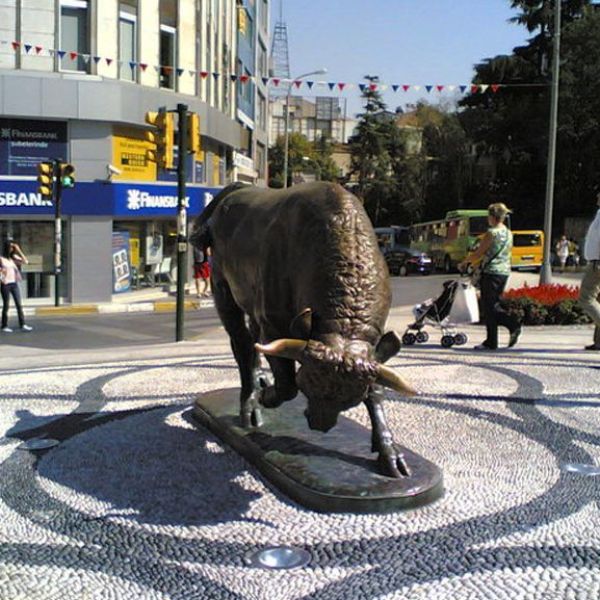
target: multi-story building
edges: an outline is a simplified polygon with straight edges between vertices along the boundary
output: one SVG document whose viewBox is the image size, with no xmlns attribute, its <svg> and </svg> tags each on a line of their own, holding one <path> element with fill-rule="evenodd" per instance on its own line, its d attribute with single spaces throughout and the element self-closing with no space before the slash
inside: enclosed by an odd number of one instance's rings
<svg viewBox="0 0 600 600">
<path fill-rule="evenodd" d="M 265 183 L 267 125 L 259 110 L 268 95 L 259 75 L 263 72 L 261 48 L 268 48 L 269 0 L 0 0 L 0 240 L 13 236 L 30 257 L 23 289 L 27 298 L 54 296 L 54 206 L 37 194 L 37 163 L 58 157 L 75 165 L 76 187 L 64 191 L 62 204 L 63 264 L 60 288 L 68 302 L 110 300 L 112 293 L 128 289 L 132 278 L 124 278 L 126 273 L 136 273 L 135 281 L 150 281 L 163 270 L 168 277 L 169 263 L 176 251 L 176 173 L 160 169 L 147 159 L 145 114 L 162 106 L 173 111 L 181 102 L 200 117 L 201 152 L 186 157 L 188 217 L 195 217 L 220 188 L 235 179 Z M 127 268 L 121 268 L 124 251 L 127 256 Z"/>
</svg>

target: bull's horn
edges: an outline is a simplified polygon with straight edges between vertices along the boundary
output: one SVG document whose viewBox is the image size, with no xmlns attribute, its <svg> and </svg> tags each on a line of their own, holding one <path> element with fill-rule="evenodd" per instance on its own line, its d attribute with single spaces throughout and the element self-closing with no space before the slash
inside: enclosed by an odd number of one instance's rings
<svg viewBox="0 0 600 600">
<path fill-rule="evenodd" d="M 256 350 L 266 355 L 294 360 L 300 360 L 303 352 L 306 347 L 307 343 L 305 340 L 283 338 L 272 341 L 269 344 L 263 345 L 256 343 L 255 346 Z"/>
<path fill-rule="evenodd" d="M 400 393 L 407 395 L 416 395 L 417 391 L 413 388 L 410 385 L 407 381 L 390 368 L 380 364 L 377 367 L 377 376 L 376 383 L 392 389 Z"/>
</svg>

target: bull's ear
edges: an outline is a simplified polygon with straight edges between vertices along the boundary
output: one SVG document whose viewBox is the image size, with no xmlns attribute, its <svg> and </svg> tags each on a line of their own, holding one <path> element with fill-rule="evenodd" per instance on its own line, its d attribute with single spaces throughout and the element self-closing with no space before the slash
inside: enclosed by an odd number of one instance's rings
<svg viewBox="0 0 600 600">
<path fill-rule="evenodd" d="M 375 357 L 378 362 L 384 363 L 399 352 L 401 347 L 401 339 L 395 331 L 390 331 L 384 334 L 378 343 L 375 350 Z"/>
<path fill-rule="evenodd" d="M 306 308 L 293 319 L 290 325 L 290 332 L 294 338 L 307 340 L 310 339 L 310 335 L 312 330 L 312 311 L 310 308 Z"/>
</svg>

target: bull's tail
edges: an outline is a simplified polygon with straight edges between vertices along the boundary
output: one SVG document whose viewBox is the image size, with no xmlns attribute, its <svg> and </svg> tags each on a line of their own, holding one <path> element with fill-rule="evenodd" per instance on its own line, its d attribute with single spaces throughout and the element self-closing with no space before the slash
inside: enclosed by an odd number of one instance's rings
<svg viewBox="0 0 600 600">
<path fill-rule="evenodd" d="M 195 220 L 192 232 L 189 239 L 190 243 L 195 246 L 203 249 L 212 245 L 210 230 L 210 224 L 212 215 L 221 202 L 233 192 L 248 185 L 240 182 L 234 182 L 221 190 Z"/>
</svg>

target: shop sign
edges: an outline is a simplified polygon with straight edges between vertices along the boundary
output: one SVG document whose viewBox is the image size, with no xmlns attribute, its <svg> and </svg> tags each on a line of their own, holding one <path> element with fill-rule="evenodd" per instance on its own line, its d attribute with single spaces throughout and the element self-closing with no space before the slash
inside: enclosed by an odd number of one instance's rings
<svg viewBox="0 0 600 600">
<path fill-rule="evenodd" d="M 55 121 L 43 121 L 18 119 L 0 118 L 0 175 L 25 176 L 37 176 L 37 164 L 51 158 L 60 158 L 67 159 L 67 122 Z"/>
<path fill-rule="evenodd" d="M 51 201 L 43 198 L 36 190 L 36 182 L 31 182 L 0 181 L 0 215 L 7 214 L 51 214 L 53 211 L 53 205 Z"/>
<path fill-rule="evenodd" d="M 120 293 L 129 291 L 131 286 L 131 275 L 129 251 L 129 233 L 125 231 L 113 232 L 112 241 L 112 255 L 113 277 L 113 293 Z"/>
<path fill-rule="evenodd" d="M 112 180 L 124 180 L 155 181 L 157 172 L 156 164 L 147 160 L 146 151 L 151 148 L 151 144 L 145 140 L 143 131 L 130 128 L 115 128 L 113 132 L 113 141 L 112 164 L 121 172 L 118 174 L 114 174 Z"/>
</svg>

